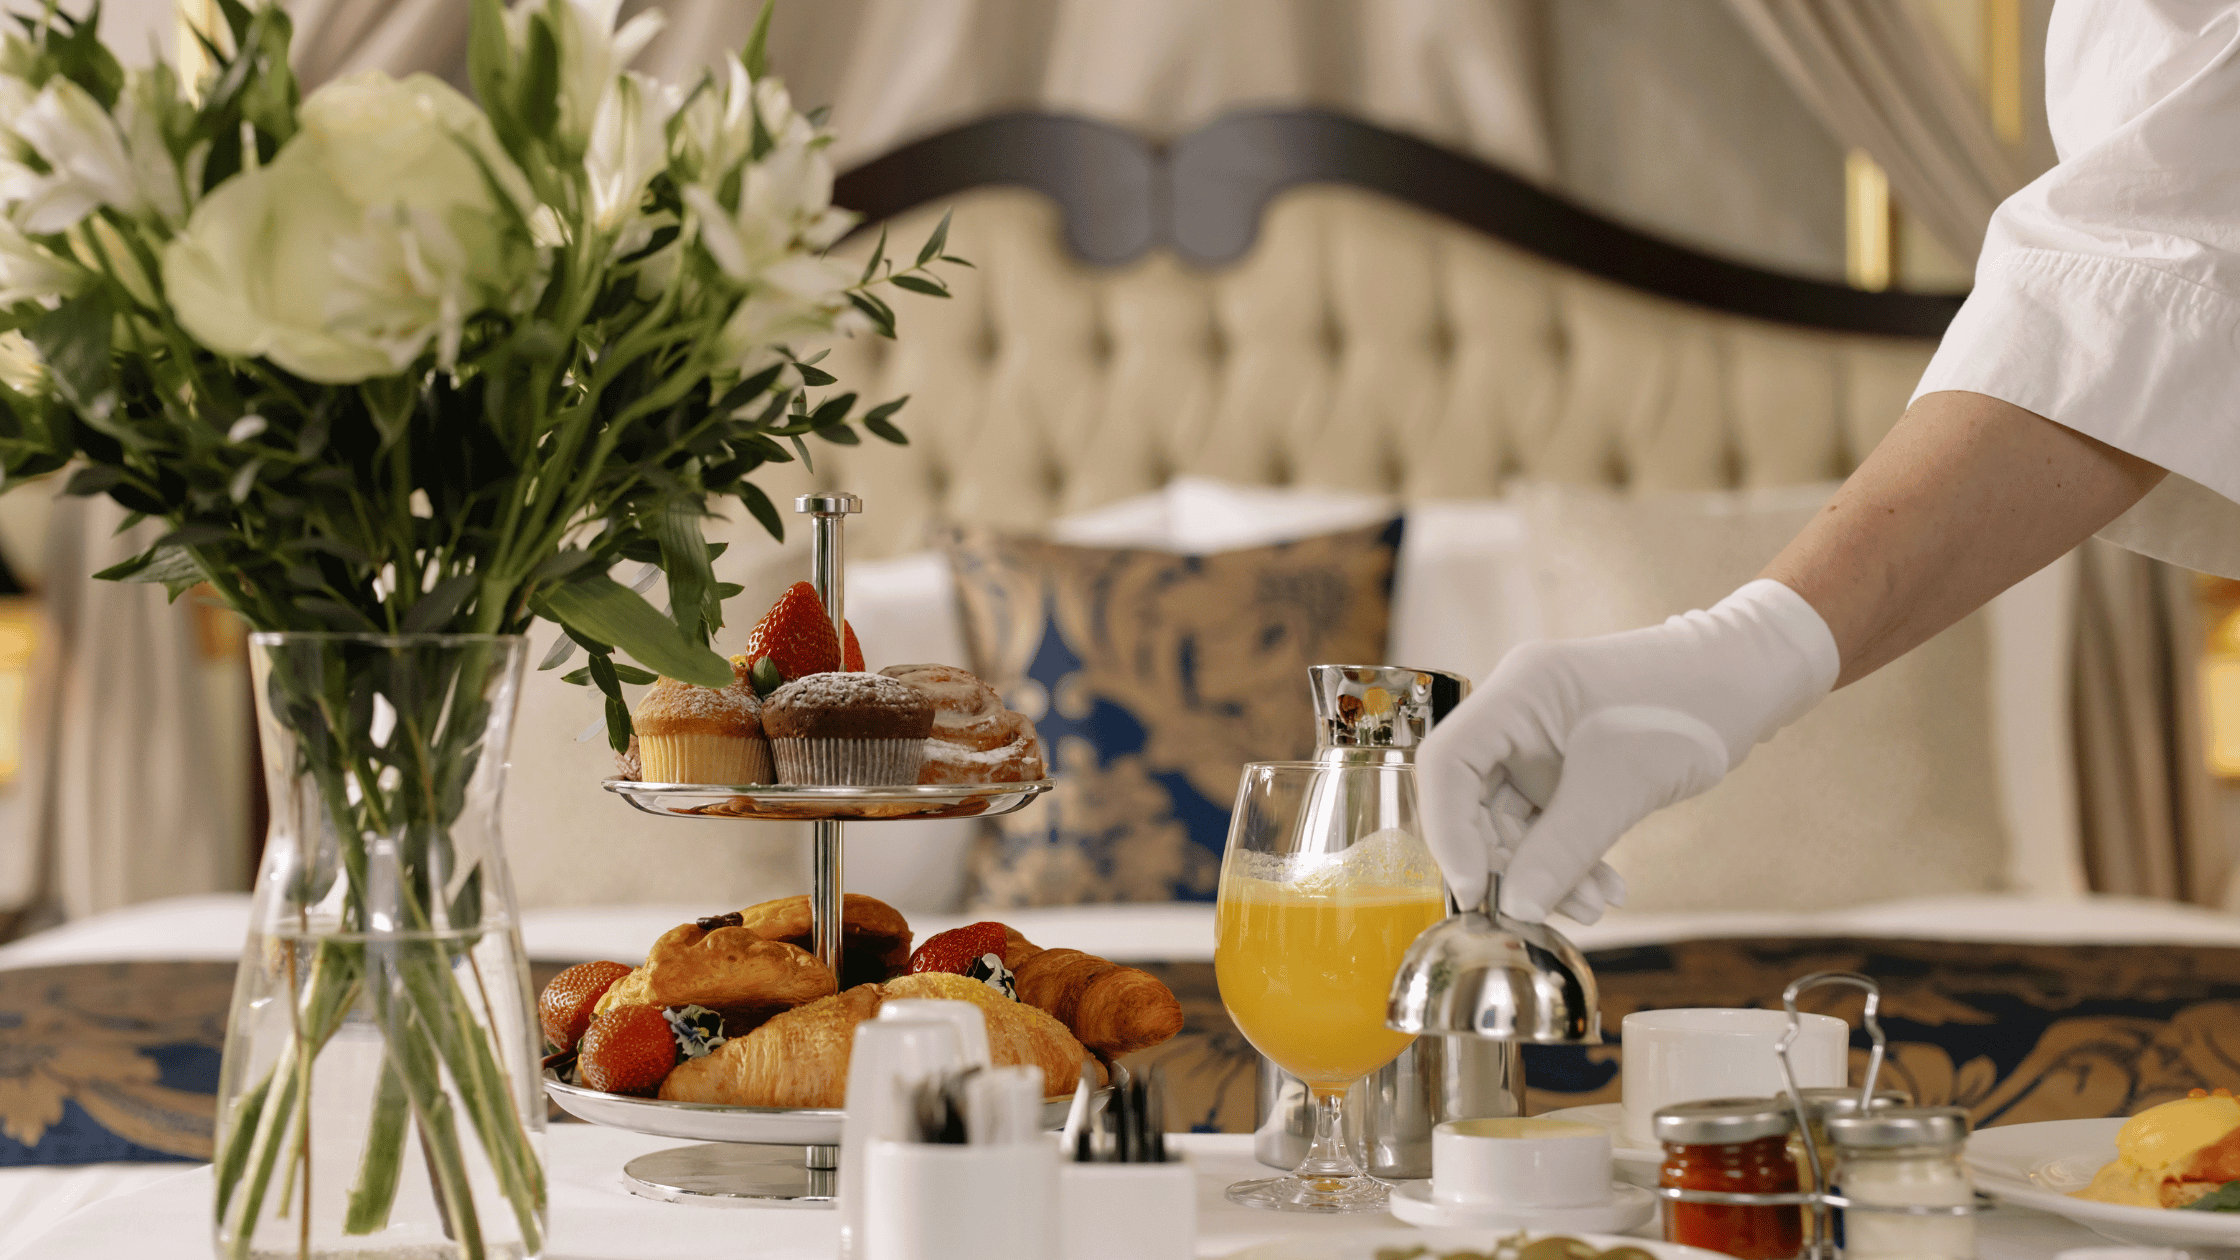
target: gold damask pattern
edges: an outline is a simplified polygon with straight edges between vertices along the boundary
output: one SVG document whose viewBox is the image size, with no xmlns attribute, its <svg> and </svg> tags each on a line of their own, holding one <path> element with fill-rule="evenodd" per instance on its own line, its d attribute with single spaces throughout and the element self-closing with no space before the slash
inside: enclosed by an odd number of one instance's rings
<svg viewBox="0 0 2240 1260">
<path fill-rule="evenodd" d="M 1593 952 L 1609 1045 L 1525 1048 L 1530 1112 L 1619 1100 L 1620 1047 L 1615 1036 L 1624 1015 L 1636 1010 L 1696 1006 L 1777 1007 L 1789 980 L 1819 970 L 1853 970 L 1875 977 L 1883 989 L 1882 1020 L 1891 1042 L 1887 1078 L 1923 1103 L 1966 1107 L 1979 1126 L 2061 1119 L 2124 1116 L 2202 1086 L 2240 1088 L 2240 950 L 2178 946 L 2061 946 L 1879 940 L 1716 940 Z M 1237 1133 L 1252 1128 L 1256 1056 L 1222 1011 L 1210 963 L 1157 968 L 1184 1003 L 1186 1026 L 1177 1038 L 1135 1060 L 1165 1064 L 1174 1123 Z M 1806 995 L 1805 1007 L 1858 1023 L 1861 1000 L 1846 990 L 1823 989 Z M 1868 1057 L 1860 1033 L 1853 1048 L 1854 1082 Z"/>
<path fill-rule="evenodd" d="M 124 1161 L 209 1160 L 212 1153 L 214 1099 L 235 970 L 232 963 L 142 961 L 0 970 L 0 1166 Z M 540 964 L 531 968 L 539 989 L 559 968 Z"/>
<path fill-rule="evenodd" d="M 1306 756 L 1314 744 L 1306 668 L 1317 663 L 1378 661 L 1382 655 L 1398 522 L 1281 544 L 1196 557 L 1142 550 L 1077 547 L 986 532 L 961 533 L 951 548 L 976 669 L 1015 708 L 1036 720 L 1058 787 L 1029 810 L 997 820 L 974 856 L 971 899 L 990 906 L 1211 898 L 1239 773 L 1245 762 Z"/>
</svg>

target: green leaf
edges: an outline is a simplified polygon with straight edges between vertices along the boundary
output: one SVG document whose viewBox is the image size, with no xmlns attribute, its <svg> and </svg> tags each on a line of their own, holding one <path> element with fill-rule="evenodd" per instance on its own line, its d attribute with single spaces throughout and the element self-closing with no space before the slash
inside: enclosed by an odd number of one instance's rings
<svg viewBox="0 0 2240 1260">
<path fill-rule="evenodd" d="M 687 637 L 705 643 L 712 628 L 707 596 L 715 580 L 702 527 L 699 504 L 682 496 L 670 499 L 655 523 L 663 559 L 662 567 L 668 578 L 672 620 Z"/>
<path fill-rule="evenodd" d="M 888 419 L 901 409 L 909 401 L 910 395 L 905 395 L 898 398 L 878 405 L 867 412 L 864 418 L 866 425 Z"/>
<path fill-rule="evenodd" d="M 472 0 L 473 7 L 468 54 L 469 80 L 501 140 L 517 159 L 520 155 L 518 125 L 509 108 L 510 100 L 505 84 L 512 57 L 506 26 L 506 17 L 501 0 Z"/>
<path fill-rule="evenodd" d="M 878 269 L 884 258 L 884 251 L 887 240 L 887 227 L 882 225 L 875 247 L 858 282 L 869 284 L 878 275 Z"/>
<path fill-rule="evenodd" d="M 2185 1206 L 2182 1210 L 2210 1212 L 2240 1212 L 2240 1180 L 2226 1183 L 2210 1194 Z"/>
<path fill-rule="evenodd" d="M 413 415 L 418 393 L 415 381 L 407 375 L 366 380 L 358 388 L 382 440 L 381 447 L 384 452 L 403 437 Z"/>
<path fill-rule="evenodd" d="M 905 290 L 939 298 L 948 298 L 951 294 L 937 281 L 917 276 L 904 274 L 892 277 L 892 283 Z"/>
<path fill-rule="evenodd" d="M 527 22 L 526 58 L 520 86 L 520 117 L 522 125 L 533 138 L 550 139 L 558 123 L 559 53 L 550 22 L 545 14 L 530 10 Z"/>
<path fill-rule="evenodd" d="M 609 667 L 620 684 L 645 685 L 658 681 L 658 675 L 630 665 L 609 660 Z M 590 685 L 594 683 L 593 669 L 587 665 L 562 676 L 562 681 L 576 685 Z M 606 660 L 609 658 L 593 658 L 597 660 Z"/>
<path fill-rule="evenodd" d="M 192 547 L 227 541 L 235 536 L 228 528 L 206 523 L 189 523 L 158 539 L 154 547 Z"/>
<path fill-rule="evenodd" d="M 811 365 L 798 362 L 794 365 L 805 385 L 815 387 L 833 384 L 838 380 L 835 376 Z"/>
<path fill-rule="evenodd" d="M 807 446 L 798 434 L 787 437 L 790 443 L 808 472 L 814 474 L 814 464 Z"/>
<path fill-rule="evenodd" d="M 590 658 L 586 670 L 594 683 L 605 694 L 617 700 L 621 699 L 620 680 L 611 656 L 605 655 L 595 655 Z"/>
<path fill-rule="evenodd" d="M 850 292 L 846 295 L 849 302 L 870 321 L 881 335 L 890 339 L 895 337 L 895 316 L 890 308 L 873 296 L 865 293 Z"/>
<path fill-rule="evenodd" d="M 33 324 L 26 334 L 40 353 L 60 394 L 88 418 L 106 416 L 114 405 L 115 374 L 111 353 L 111 339 L 116 313 L 115 305 L 106 289 L 98 287 L 64 302 Z"/>
<path fill-rule="evenodd" d="M 883 440 L 896 445 L 908 445 L 908 437 L 890 421 L 882 417 L 865 416 L 863 423 L 865 428 Z"/>
<path fill-rule="evenodd" d="M 765 656 L 755 660 L 750 669 L 750 684 L 755 690 L 758 696 L 767 696 L 784 684 L 783 676 L 771 658 Z"/>
<path fill-rule="evenodd" d="M 125 469 L 120 466 L 103 464 L 84 467 L 75 472 L 64 485 L 62 493 L 69 496 L 85 497 L 103 493 L 122 481 L 127 474 Z"/>
<path fill-rule="evenodd" d="M 768 34 L 774 8 L 774 0 L 766 0 L 750 37 L 740 54 L 742 64 L 750 78 L 759 81 L 764 77 L 768 70 L 767 53 Z"/>
<path fill-rule="evenodd" d="M 762 489 L 751 482 L 742 482 L 739 487 L 738 496 L 742 504 L 776 541 L 784 542 L 784 521 L 777 509 Z"/>
<path fill-rule="evenodd" d="M 807 421 L 813 430 L 820 430 L 839 423 L 845 418 L 857 399 L 857 395 L 851 392 L 833 396 L 817 406 Z"/>
<path fill-rule="evenodd" d="M 922 267 L 941 255 L 945 247 L 951 221 L 953 210 L 946 210 L 938 226 L 921 249 L 916 260 L 916 265 Z"/>
<path fill-rule="evenodd" d="M 537 613 L 621 649 L 644 665 L 670 677 L 699 686 L 724 687 L 733 679 L 728 661 L 702 644 L 693 642 L 649 603 L 594 567 L 587 567 L 563 582 L 542 591 L 531 603 Z"/>
<path fill-rule="evenodd" d="M 189 552 L 180 547 L 157 546 L 133 558 L 95 573 L 94 578 L 100 580 L 163 584 L 168 588 L 170 599 L 175 600 L 186 591 L 204 580 L 203 572 Z"/>
<path fill-rule="evenodd" d="M 605 711 L 611 748 L 618 754 L 626 753 L 633 733 L 631 715 L 627 705 L 620 699 L 610 696 L 605 699 Z"/>
<path fill-rule="evenodd" d="M 722 395 L 710 409 L 714 413 L 728 415 L 757 398 L 770 389 L 784 369 L 785 363 L 779 362 L 743 379 Z"/>
<path fill-rule="evenodd" d="M 443 629 L 461 608 L 468 596 L 474 592 L 480 581 L 475 573 L 460 573 L 444 579 L 414 602 L 399 627 L 405 633 L 432 633 Z"/>
<path fill-rule="evenodd" d="M 557 667 L 571 658 L 578 645 L 571 637 L 564 633 L 555 638 L 552 646 L 536 668 L 540 671 L 550 670 Z"/>
<path fill-rule="evenodd" d="M 941 256 L 940 261 L 976 270 L 976 266 L 968 260 L 962 257 L 945 254 Z"/>
<path fill-rule="evenodd" d="M 852 427 L 845 424 L 837 424 L 816 431 L 817 435 L 826 440 L 842 446 L 855 446 L 860 444 L 861 438 Z"/>
</svg>

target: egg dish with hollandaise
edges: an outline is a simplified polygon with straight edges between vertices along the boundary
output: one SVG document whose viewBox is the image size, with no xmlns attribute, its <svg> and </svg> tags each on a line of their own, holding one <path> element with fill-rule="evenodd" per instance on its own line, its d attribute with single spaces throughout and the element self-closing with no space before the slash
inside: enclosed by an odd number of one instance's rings
<svg viewBox="0 0 2240 1260">
<path fill-rule="evenodd" d="M 2073 1193 L 2075 1198 L 2130 1206 L 2208 1210 L 2240 1210 L 2240 1159 L 2240 1104 L 2226 1088 L 2211 1092 L 2195 1089 L 2190 1096 L 2148 1108 L 2129 1119 L 2117 1134 L 2117 1159 L 2102 1168 L 2088 1187 Z"/>
</svg>

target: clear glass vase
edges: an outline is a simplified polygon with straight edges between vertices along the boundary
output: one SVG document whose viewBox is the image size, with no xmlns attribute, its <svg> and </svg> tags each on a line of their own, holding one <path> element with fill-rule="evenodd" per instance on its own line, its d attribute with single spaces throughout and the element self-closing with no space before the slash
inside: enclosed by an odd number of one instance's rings
<svg viewBox="0 0 2240 1260">
<path fill-rule="evenodd" d="M 498 828 L 499 802 L 526 641 L 516 636 L 257 634 L 250 641 L 271 822 L 227 1032 L 217 1109 L 215 1238 L 219 1257 L 516 1258 L 542 1254 L 546 1220 L 538 1025 Z"/>
</svg>

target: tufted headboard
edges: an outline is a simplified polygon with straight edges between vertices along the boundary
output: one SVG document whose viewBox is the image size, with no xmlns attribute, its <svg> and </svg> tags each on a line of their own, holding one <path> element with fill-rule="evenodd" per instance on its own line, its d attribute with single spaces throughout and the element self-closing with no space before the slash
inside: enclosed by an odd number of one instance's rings
<svg viewBox="0 0 2240 1260">
<path fill-rule="evenodd" d="M 913 244 L 953 206 L 952 249 L 975 262 L 948 302 L 899 294 L 904 340 L 858 339 L 835 350 L 833 370 L 875 398 L 909 394 L 907 449 L 833 451 L 814 474 L 773 468 L 772 492 L 845 484 L 879 506 L 851 532 L 863 555 L 913 551 L 936 519 L 1024 528 L 1156 487 L 1178 472 L 1243 482 L 1389 491 L 1411 499 L 1485 496 L 1508 477 L 1669 490 L 1782 485 L 1840 477 L 1895 422 L 1957 297 L 1868 293 L 1712 258 L 1617 224 L 1477 161 L 1356 120 L 1305 111 L 1234 115 L 1162 147 L 1101 123 L 1039 114 L 990 119 L 919 142 L 842 177 L 836 197 Z M 871 235 L 862 230 L 842 251 L 867 256 Z"/>
</svg>

